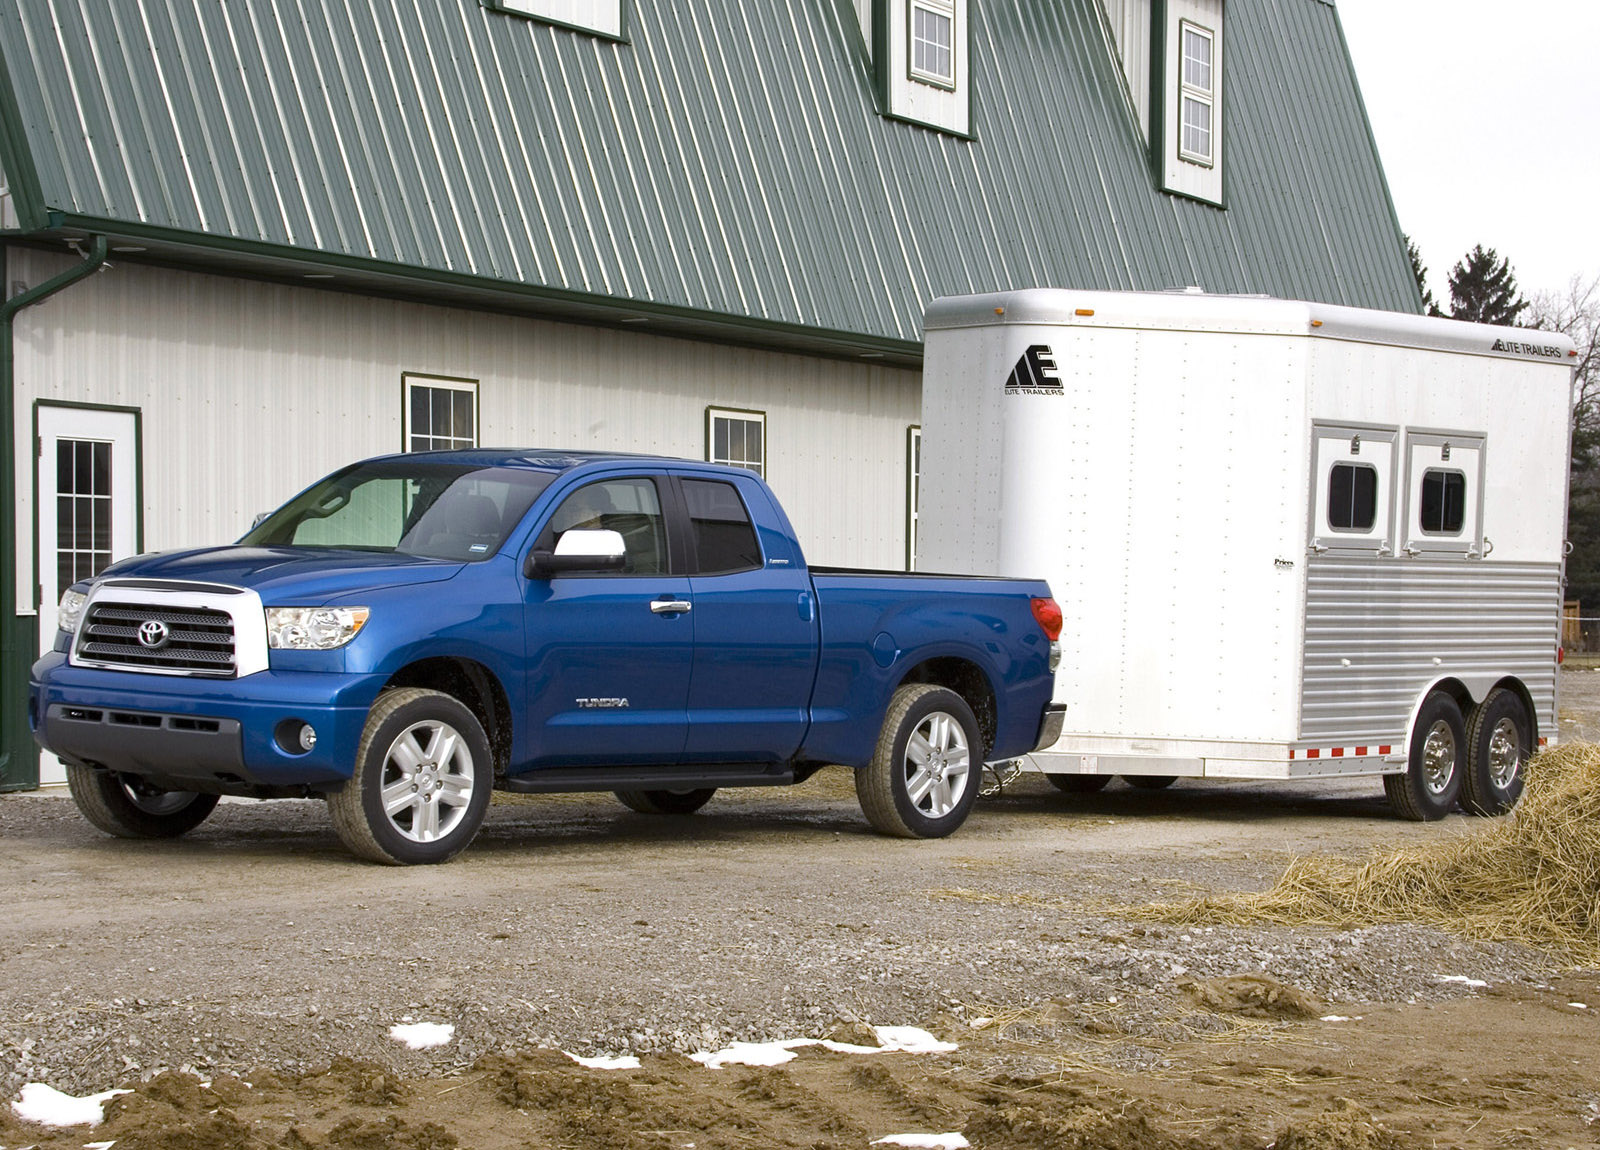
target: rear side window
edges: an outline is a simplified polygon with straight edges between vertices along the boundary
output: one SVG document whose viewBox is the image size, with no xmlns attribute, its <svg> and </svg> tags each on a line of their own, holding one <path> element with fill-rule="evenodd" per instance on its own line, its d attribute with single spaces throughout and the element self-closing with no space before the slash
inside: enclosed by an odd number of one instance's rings
<svg viewBox="0 0 1600 1150">
<path fill-rule="evenodd" d="M 1378 472 L 1373 466 L 1362 464 L 1338 463 L 1332 467 L 1329 484 L 1328 525 L 1333 530 L 1368 532 L 1373 528 L 1376 518 L 1377 504 Z"/>
<path fill-rule="evenodd" d="M 706 480 L 683 480 L 682 487 L 693 534 L 698 574 L 724 574 L 760 568 L 764 563 L 753 525 L 735 486 L 725 482 Z"/>
<path fill-rule="evenodd" d="M 1465 520 L 1466 479 L 1463 472 L 1453 470 L 1429 469 L 1424 472 L 1421 486 L 1420 511 L 1420 529 L 1424 534 L 1441 535 L 1456 535 L 1461 533 Z"/>
</svg>

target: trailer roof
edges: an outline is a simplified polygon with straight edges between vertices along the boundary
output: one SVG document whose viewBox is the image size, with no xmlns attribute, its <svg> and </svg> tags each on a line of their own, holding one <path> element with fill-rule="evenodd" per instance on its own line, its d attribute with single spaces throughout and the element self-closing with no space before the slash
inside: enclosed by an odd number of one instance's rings
<svg viewBox="0 0 1600 1150">
<path fill-rule="evenodd" d="M 1212 294 L 1193 289 L 1171 292 L 1116 292 L 1037 288 L 935 299 L 923 317 L 926 331 L 1005 325 L 1051 325 L 1096 328 L 1122 328 L 1316 337 L 1486 355 L 1570 366 L 1576 350 L 1571 340 L 1557 332 L 1501 327 L 1415 315 L 1253 295 Z"/>
</svg>

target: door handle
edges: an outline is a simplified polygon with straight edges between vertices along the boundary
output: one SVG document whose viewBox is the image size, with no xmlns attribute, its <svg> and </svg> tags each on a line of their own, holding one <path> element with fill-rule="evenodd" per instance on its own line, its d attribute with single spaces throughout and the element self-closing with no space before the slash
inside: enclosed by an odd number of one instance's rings
<svg viewBox="0 0 1600 1150">
<path fill-rule="evenodd" d="M 692 608 L 692 603 L 677 598 L 651 601 L 651 612 L 658 614 L 677 614 L 689 612 Z"/>
</svg>

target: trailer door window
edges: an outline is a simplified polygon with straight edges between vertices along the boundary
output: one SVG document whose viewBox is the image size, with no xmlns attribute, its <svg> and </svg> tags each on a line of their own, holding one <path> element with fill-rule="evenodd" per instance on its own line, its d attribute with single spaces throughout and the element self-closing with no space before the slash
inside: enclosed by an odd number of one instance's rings
<svg viewBox="0 0 1600 1150">
<path fill-rule="evenodd" d="M 1459 535 L 1464 530 L 1466 478 L 1463 472 L 1429 469 L 1424 472 L 1420 495 L 1420 530 L 1427 535 Z"/>
<path fill-rule="evenodd" d="M 1426 431 L 1407 431 L 1406 444 L 1405 527 L 1402 550 L 1407 557 L 1440 554 L 1478 558 L 1483 554 L 1482 499 L 1485 437 L 1480 433 Z"/>
<path fill-rule="evenodd" d="M 1351 555 L 1385 556 L 1394 554 L 1395 477 L 1398 429 L 1367 425 L 1319 424 L 1313 425 L 1312 485 L 1310 511 L 1310 550 L 1313 555 L 1328 553 Z"/>
<path fill-rule="evenodd" d="M 1337 463 L 1332 468 L 1329 480 L 1328 522 L 1333 531 L 1370 532 L 1375 523 L 1377 504 L 1378 472 L 1372 466 Z"/>
</svg>

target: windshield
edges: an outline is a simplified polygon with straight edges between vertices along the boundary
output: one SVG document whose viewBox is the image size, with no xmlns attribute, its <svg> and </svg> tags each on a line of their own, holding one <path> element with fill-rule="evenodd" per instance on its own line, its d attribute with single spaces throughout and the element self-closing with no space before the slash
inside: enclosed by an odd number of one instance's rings
<svg viewBox="0 0 1600 1150">
<path fill-rule="evenodd" d="M 480 561 L 494 555 L 554 475 L 539 471 L 429 462 L 420 459 L 359 464 L 324 479 L 269 516 L 239 541 L 246 545 L 334 548 L 397 553 L 450 560 Z"/>
</svg>

